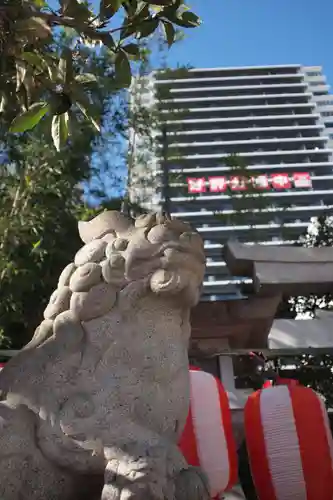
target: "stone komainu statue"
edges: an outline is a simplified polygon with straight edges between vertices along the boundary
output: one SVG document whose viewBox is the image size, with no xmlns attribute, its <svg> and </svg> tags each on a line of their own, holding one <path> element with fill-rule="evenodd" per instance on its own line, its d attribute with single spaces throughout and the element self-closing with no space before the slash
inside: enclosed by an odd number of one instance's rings
<svg viewBox="0 0 333 500">
<path fill-rule="evenodd" d="M 187 224 L 158 215 L 142 215 L 134 221 L 117 212 L 104 212 L 91 221 L 79 223 L 80 236 L 85 244 L 60 276 L 57 289 L 52 295 L 44 314 L 44 318 L 30 343 L 8 363 L 0 375 L 1 402 L 0 407 L 0 499 L 5 500 L 200 500 L 209 498 L 205 480 L 199 470 L 188 467 L 176 444 L 186 420 L 189 400 L 189 380 L 187 350 L 190 333 L 189 314 L 191 307 L 197 303 L 203 278 L 205 263 L 202 240 Z"/>
</svg>

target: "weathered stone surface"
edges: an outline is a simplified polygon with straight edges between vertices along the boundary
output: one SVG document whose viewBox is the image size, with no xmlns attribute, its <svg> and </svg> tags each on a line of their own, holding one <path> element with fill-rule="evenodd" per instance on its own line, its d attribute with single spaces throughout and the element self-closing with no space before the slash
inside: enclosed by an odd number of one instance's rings
<svg viewBox="0 0 333 500">
<path fill-rule="evenodd" d="M 50 319 L 45 319 L 37 328 L 32 339 L 31 340 L 25 347 L 25 349 L 28 349 L 38 345 L 38 344 L 42 343 L 46 340 L 53 335 L 53 327 L 54 321 Z"/>
<path fill-rule="evenodd" d="M 101 267 L 99 264 L 92 262 L 87 262 L 87 263 L 79 267 L 74 273 L 71 277 L 69 287 L 72 292 L 80 292 L 89 290 L 93 286 L 98 284 L 102 279 L 102 272 Z"/>
<path fill-rule="evenodd" d="M 97 239 L 88 243 L 78 251 L 75 257 L 74 262 L 76 266 L 81 266 L 89 262 L 97 262 L 101 261 L 104 257 L 105 253 L 105 249 L 108 243 L 104 240 Z"/>
<path fill-rule="evenodd" d="M 71 292 L 68 286 L 64 286 L 59 288 L 51 295 L 49 303 L 44 312 L 44 319 L 53 319 L 59 314 L 64 311 L 70 308 L 69 307 Z"/>
<path fill-rule="evenodd" d="M 105 283 L 101 283 L 92 287 L 88 292 L 74 292 L 71 298 L 70 309 L 81 321 L 86 321 L 103 315 L 110 311 L 116 302 L 117 292 L 114 286 Z"/>
<path fill-rule="evenodd" d="M 75 271 L 76 269 L 76 265 L 73 263 L 69 263 L 62 272 L 59 278 L 58 283 L 58 288 L 62 288 L 64 286 L 68 286 L 72 275 Z"/>
<path fill-rule="evenodd" d="M 140 228 L 146 228 L 150 229 L 152 227 L 156 224 L 156 214 L 143 214 L 136 219 L 135 223 L 135 227 Z M 164 222 L 160 222 L 160 224 L 162 223 Z"/>
<path fill-rule="evenodd" d="M 88 243 L 95 239 L 101 238 L 108 233 L 112 233 L 117 234 L 125 233 L 132 228 L 132 221 L 122 214 L 116 211 L 107 211 L 102 213 L 95 218 L 91 221 L 87 222 L 81 221 L 78 226 L 79 232 L 81 238 L 84 243 Z"/>
<path fill-rule="evenodd" d="M 58 289 L 52 296 L 45 312 L 45 317 L 30 344 L 7 364 L 0 374 L 0 390 L 5 399 L 0 403 L 0 498 L 7 500 L 149 500 L 210 500 L 206 485 L 200 472 L 188 467 L 176 444 L 184 426 L 188 410 L 189 396 L 188 344 L 190 335 L 189 308 L 197 302 L 204 273 L 204 256 L 200 245 L 190 248 L 187 237 L 181 238 L 183 230 L 189 231 L 188 227 L 159 215 L 146 216 L 135 222 L 115 212 L 105 212 L 90 222 L 80 224 L 80 234 L 86 244 L 61 274 Z M 153 244 L 146 237 L 156 224 L 159 237 Z"/>
<path fill-rule="evenodd" d="M 111 254 L 110 258 L 107 259 L 101 262 L 102 276 L 106 283 L 112 284 L 117 286 L 121 288 L 127 283 L 125 276 L 125 261 L 124 257 L 120 254 Z"/>
</svg>

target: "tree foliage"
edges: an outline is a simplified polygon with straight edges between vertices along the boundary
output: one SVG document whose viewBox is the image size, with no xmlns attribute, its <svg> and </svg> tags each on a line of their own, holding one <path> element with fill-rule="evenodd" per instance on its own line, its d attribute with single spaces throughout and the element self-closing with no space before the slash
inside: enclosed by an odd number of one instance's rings
<svg viewBox="0 0 333 500">
<path fill-rule="evenodd" d="M 0 117 L 0 145 L 2 163 L 0 170 L 0 330 L 2 345 L 9 345 L 13 348 L 19 348 L 27 342 L 41 319 L 46 303 L 57 284 L 58 277 L 62 269 L 72 260 L 75 253 L 82 244 L 78 238 L 77 219 L 90 219 L 104 209 L 121 209 L 124 184 L 127 175 L 129 130 L 133 128 L 139 132 L 148 131 L 155 121 L 155 111 L 142 105 L 132 108 L 129 93 L 124 89 L 116 89 L 109 74 L 113 61 L 113 54 L 103 46 L 98 51 L 82 44 L 78 47 L 72 70 L 78 74 L 94 74 L 99 84 L 86 86 L 94 115 L 100 117 L 101 134 L 89 118 L 73 109 L 68 112 L 71 116 L 69 140 L 57 151 L 51 145 L 55 137 L 54 117 L 46 116 L 31 130 L 19 135 L 8 133 L 6 119 Z M 158 49 L 164 57 L 166 42 L 160 43 L 162 36 L 153 36 L 148 42 L 139 42 L 140 56 L 136 70 L 145 73 L 151 70 L 150 57 L 156 62 L 156 54 L 151 53 Z M 59 51 L 72 45 L 73 37 L 63 33 L 58 35 Z M 126 200 L 128 211 L 140 212 L 141 207 Z"/>
<path fill-rule="evenodd" d="M 110 80 L 104 77 L 108 71 L 110 56 L 108 51 L 95 52 L 83 45 L 77 53 L 75 66 L 98 77 L 100 82 L 99 86 L 89 90 L 94 111 L 100 114 L 103 134 L 99 134 L 89 119 L 83 116 L 73 117 L 70 141 L 58 152 L 50 146 L 55 135 L 55 128 L 51 116 L 42 121 L 32 130 L 20 136 L 8 133 L 5 121 L 0 121 L 0 141 L 2 150 L 0 172 L 0 329 L 2 344 L 18 348 L 29 340 L 36 326 L 40 322 L 45 305 L 56 286 L 59 273 L 70 260 L 81 245 L 77 229 L 77 218 L 91 218 L 96 212 L 97 208 L 88 206 L 83 195 L 90 187 L 91 179 L 97 176 L 99 166 L 91 163 L 91 157 L 109 147 L 109 136 L 116 137 L 124 124 L 121 109 L 122 101 L 119 92 L 114 92 Z M 98 210 L 111 206 L 105 192 L 98 206 Z M 69 37 L 62 40 L 63 47 L 72 42 Z M 111 203 L 112 208 L 120 208 L 120 200 Z"/>
<path fill-rule="evenodd" d="M 0 7 L 0 51 L 1 61 L 0 84 L 0 113 L 10 125 L 10 132 L 19 134 L 32 129 L 45 117 L 50 118 L 53 141 L 58 151 L 65 144 L 72 130 L 71 121 L 82 115 L 89 119 L 96 130 L 100 131 L 100 115 L 93 106 L 91 89 L 100 86 L 100 78 L 93 73 L 84 71 L 75 64 L 78 52 L 83 47 L 93 47 L 96 53 L 103 49 L 109 53 L 110 62 L 107 76 L 112 83 L 114 91 L 130 87 L 132 76 L 131 61 L 140 58 L 140 41 L 148 38 L 159 29 L 163 34 L 169 46 L 173 45 L 178 27 L 191 28 L 200 25 L 200 19 L 186 7 L 183 0 L 101 0 L 96 10 L 87 2 L 76 0 L 59 0 L 58 8 L 52 9 L 53 2 L 45 0 L 4 0 Z M 64 33 L 72 38 L 71 45 L 64 46 L 58 41 Z"/>
</svg>

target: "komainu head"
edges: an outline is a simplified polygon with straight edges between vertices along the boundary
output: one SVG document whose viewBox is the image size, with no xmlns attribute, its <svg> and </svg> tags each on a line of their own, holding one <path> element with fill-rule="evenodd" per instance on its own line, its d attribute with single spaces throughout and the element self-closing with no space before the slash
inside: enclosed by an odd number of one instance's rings
<svg viewBox="0 0 333 500">
<path fill-rule="evenodd" d="M 62 311 L 71 310 L 82 321 L 87 321 L 101 316 L 109 312 L 116 302 L 118 294 L 134 283 L 140 283 L 146 290 L 160 296 L 173 297 L 184 307 L 192 307 L 198 302 L 205 268 L 205 260 L 203 243 L 198 233 L 193 230 L 189 224 L 157 214 L 140 215 L 135 221 L 116 211 L 106 211 L 88 222 L 79 222 L 79 234 L 85 244 L 77 253 L 73 262 L 66 267 L 60 276 L 57 290 L 53 293 L 44 314 L 44 319 L 53 321 Z"/>
</svg>

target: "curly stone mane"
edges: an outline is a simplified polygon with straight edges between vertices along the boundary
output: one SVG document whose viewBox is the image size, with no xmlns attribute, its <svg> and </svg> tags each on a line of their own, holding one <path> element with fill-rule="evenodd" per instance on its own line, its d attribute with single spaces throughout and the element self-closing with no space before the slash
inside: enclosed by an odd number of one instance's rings
<svg viewBox="0 0 333 500">
<path fill-rule="evenodd" d="M 57 290 L 52 294 L 42 322 L 28 345 L 8 363 L 0 375 L 0 388 L 3 397 L 0 407 L 0 497 L 9 500 L 73 500 L 80 498 L 110 500 L 208 500 L 209 494 L 200 472 L 188 467 L 177 446 L 177 442 L 184 426 L 189 404 L 188 342 L 190 334 L 189 311 L 198 301 L 205 268 L 203 243 L 199 235 L 186 223 L 156 214 L 142 215 L 134 220 L 118 212 L 109 211 L 101 214 L 89 222 L 79 222 L 79 232 L 84 245 L 60 275 Z M 22 469 L 20 460 L 27 460 L 27 465 Z M 8 450 L 8 457 L 1 450 Z"/>
<path fill-rule="evenodd" d="M 195 305 L 199 298 L 199 292 L 204 273 L 204 262 L 203 243 L 198 233 L 193 231 L 189 224 L 176 220 L 172 220 L 160 214 L 141 215 L 134 221 L 116 211 L 109 211 L 101 214 L 89 222 L 79 222 L 80 236 L 85 244 L 77 253 L 73 262 L 67 265 L 60 276 L 57 288 L 50 298 L 49 303 L 44 312 L 44 320 L 37 329 L 33 338 L 26 348 L 38 345 L 53 333 L 53 324 L 57 317 L 65 311 L 71 311 L 79 321 L 88 321 L 102 316 L 110 311 L 115 305 L 119 296 L 128 300 L 136 293 L 150 290 L 157 294 L 179 295 L 182 291 L 182 300 L 188 300 L 190 306 Z"/>
</svg>

